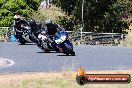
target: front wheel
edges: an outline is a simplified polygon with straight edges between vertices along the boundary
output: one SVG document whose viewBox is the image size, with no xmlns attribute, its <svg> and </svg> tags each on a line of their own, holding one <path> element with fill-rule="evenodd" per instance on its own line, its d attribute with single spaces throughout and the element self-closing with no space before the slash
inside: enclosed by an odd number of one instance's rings
<svg viewBox="0 0 132 88">
<path fill-rule="evenodd" d="M 51 51 L 42 47 L 40 47 L 43 52 L 48 53 Z"/>
<path fill-rule="evenodd" d="M 72 56 L 75 56 L 75 52 L 73 50 L 71 53 Z"/>
<path fill-rule="evenodd" d="M 42 50 L 46 53 L 49 53 L 51 51 L 44 49 Z"/>
<path fill-rule="evenodd" d="M 64 46 L 66 49 L 66 55 L 72 54 L 70 55 L 75 56 L 75 52 L 73 50 L 68 44 L 64 44 Z"/>
<path fill-rule="evenodd" d="M 21 40 L 19 40 L 19 42 L 21 45 L 25 45 L 26 41 L 23 39 Z"/>
</svg>

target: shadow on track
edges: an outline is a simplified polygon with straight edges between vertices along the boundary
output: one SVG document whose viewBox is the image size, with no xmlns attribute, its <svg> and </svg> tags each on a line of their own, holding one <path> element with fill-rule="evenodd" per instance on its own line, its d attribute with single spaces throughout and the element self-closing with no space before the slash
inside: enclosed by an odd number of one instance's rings
<svg viewBox="0 0 132 88">
<path fill-rule="evenodd" d="M 73 56 L 71 55 L 67 55 L 64 54 L 60 55 L 56 55 L 59 56 Z M 75 56 L 76 56 L 76 55 L 75 54 Z"/>
<path fill-rule="evenodd" d="M 24 44 L 25 45 L 37 45 L 34 43 L 26 43 L 28 44 Z M 22 44 L 18 44 L 18 45 L 22 45 Z"/>
<path fill-rule="evenodd" d="M 43 52 L 36 52 L 39 53 L 60 53 L 58 52 L 45 52 L 41 51 Z"/>
</svg>

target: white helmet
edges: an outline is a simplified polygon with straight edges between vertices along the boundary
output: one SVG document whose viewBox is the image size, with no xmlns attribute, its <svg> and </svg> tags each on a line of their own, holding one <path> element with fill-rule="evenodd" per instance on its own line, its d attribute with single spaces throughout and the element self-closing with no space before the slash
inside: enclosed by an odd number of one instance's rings
<svg viewBox="0 0 132 88">
<path fill-rule="evenodd" d="M 17 22 L 21 21 L 20 20 L 20 14 L 19 16 L 18 14 L 14 16 L 14 20 Z"/>
</svg>

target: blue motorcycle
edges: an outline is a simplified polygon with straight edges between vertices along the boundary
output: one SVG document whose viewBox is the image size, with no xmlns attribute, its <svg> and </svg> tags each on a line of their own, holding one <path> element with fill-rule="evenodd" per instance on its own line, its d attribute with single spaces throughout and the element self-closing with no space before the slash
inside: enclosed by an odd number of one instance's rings
<svg viewBox="0 0 132 88">
<path fill-rule="evenodd" d="M 73 49 L 73 45 L 69 40 L 69 38 L 66 32 L 64 31 L 57 30 L 57 31 L 53 39 L 53 41 L 54 45 L 58 48 L 60 52 L 62 52 L 67 55 L 72 54 L 70 55 L 75 56 L 75 53 Z"/>
</svg>

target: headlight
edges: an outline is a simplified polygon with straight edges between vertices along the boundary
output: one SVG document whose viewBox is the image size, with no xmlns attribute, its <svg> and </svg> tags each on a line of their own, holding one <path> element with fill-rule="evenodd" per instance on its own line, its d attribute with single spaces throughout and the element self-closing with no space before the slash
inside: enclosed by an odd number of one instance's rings
<svg viewBox="0 0 132 88">
<path fill-rule="evenodd" d="M 54 41 L 58 44 L 59 44 L 65 41 L 66 40 L 66 36 L 62 36 L 58 39 Z"/>
<path fill-rule="evenodd" d="M 61 36 L 61 40 L 64 41 L 66 40 L 66 36 Z"/>
</svg>

